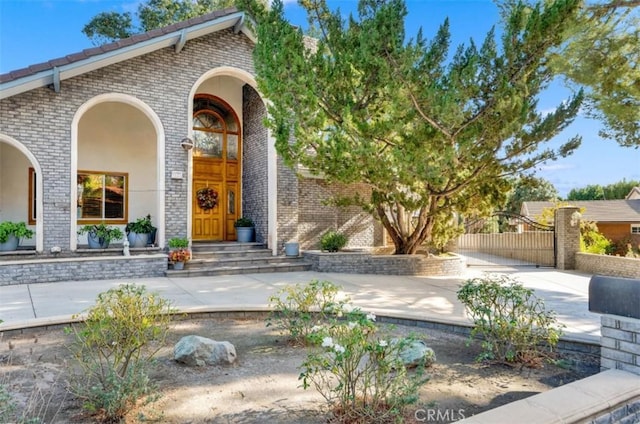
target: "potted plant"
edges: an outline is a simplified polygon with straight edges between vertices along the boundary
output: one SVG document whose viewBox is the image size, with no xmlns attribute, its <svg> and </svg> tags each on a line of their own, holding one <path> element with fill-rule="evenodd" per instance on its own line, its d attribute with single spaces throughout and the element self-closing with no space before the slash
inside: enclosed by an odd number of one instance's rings
<svg viewBox="0 0 640 424">
<path fill-rule="evenodd" d="M 2 221 L 0 224 L 0 251 L 11 251 L 16 250 L 21 238 L 29 239 L 33 237 L 34 233 L 33 231 L 26 227 L 25 222 L 20 222 Z"/>
<path fill-rule="evenodd" d="M 236 230 L 237 240 L 239 242 L 254 242 L 255 230 L 253 221 L 247 217 L 240 217 L 235 221 L 234 226 Z"/>
<path fill-rule="evenodd" d="M 108 248 L 111 241 L 116 240 L 121 240 L 125 234 L 118 228 L 101 223 L 101 224 L 86 225 L 78 229 L 77 233 L 81 235 L 86 233 L 88 242 L 89 248 L 94 249 L 100 248 L 104 249 Z"/>
<path fill-rule="evenodd" d="M 174 249 L 187 248 L 189 244 L 189 242 L 187 238 L 171 238 L 168 242 L 168 247 L 173 250 Z"/>
<path fill-rule="evenodd" d="M 125 230 L 130 247 L 133 248 L 146 247 L 149 243 L 151 234 L 154 232 L 155 228 L 152 224 L 150 215 L 145 216 L 147 217 L 139 218 L 136 221 L 130 222 L 126 225 Z M 152 244 L 155 240 L 151 240 Z"/>
<path fill-rule="evenodd" d="M 184 269 L 184 264 L 191 259 L 191 252 L 186 248 L 178 248 L 169 252 L 168 257 L 169 262 L 173 264 L 173 268 L 176 270 L 180 270 Z"/>
</svg>

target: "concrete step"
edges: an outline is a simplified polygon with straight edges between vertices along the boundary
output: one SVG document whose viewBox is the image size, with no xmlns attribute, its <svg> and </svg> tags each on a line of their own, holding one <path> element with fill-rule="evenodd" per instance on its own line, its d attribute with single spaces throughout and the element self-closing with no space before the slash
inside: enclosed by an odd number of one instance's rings
<svg viewBox="0 0 640 424">
<path fill-rule="evenodd" d="M 221 266 L 213 268 L 199 268 L 195 269 L 189 268 L 191 262 L 188 262 L 184 270 L 168 270 L 164 272 L 167 277 L 193 277 L 210 276 L 229 275 L 259 273 L 284 272 L 290 272 L 307 271 L 311 269 L 311 264 L 306 261 L 296 261 L 292 262 L 287 262 L 257 265 L 229 266 Z"/>
<path fill-rule="evenodd" d="M 259 256 L 258 257 L 250 256 L 245 257 L 217 258 L 204 259 L 196 256 L 185 265 L 190 269 L 212 268 L 244 266 L 263 265 L 286 263 L 293 263 L 302 261 L 302 258 L 297 258 L 281 256 L 275 256 Z"/>
<path fill-rule="evenodd" d="M 249 249 L 245 250 L 231 250 L 207 251 L 193 252 L 193 260 L 224 260 L 234 258 L 268 258 L 273 257 L 272 251 L 267 249 Z"/>
<path fill-rule="evenodd" d="M 265 249 L 265 244 L 255 242 L 251 243 L 225 242 L 202 242 L 194 241 L 192 244 L 192 250 L 194 253 L 203 252 L 233 251 L 246 250 L 261 250 Z"/>
</svg>

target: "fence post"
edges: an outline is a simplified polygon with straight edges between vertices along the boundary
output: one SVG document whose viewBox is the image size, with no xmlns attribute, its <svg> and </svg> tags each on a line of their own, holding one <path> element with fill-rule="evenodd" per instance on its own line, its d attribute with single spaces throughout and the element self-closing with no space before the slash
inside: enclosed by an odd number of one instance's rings
<svg viewBox="0 0 640 424">
<path fill-rule="evenodd" d="M 576 253 L 580 251 L 580 218 L 579 208 L 571 206 L 557 208 L 555 214 L 555 231 L 556 253 L 556 269 L 569 270 L 575 269 L 576 263 Z"/>
</svg>

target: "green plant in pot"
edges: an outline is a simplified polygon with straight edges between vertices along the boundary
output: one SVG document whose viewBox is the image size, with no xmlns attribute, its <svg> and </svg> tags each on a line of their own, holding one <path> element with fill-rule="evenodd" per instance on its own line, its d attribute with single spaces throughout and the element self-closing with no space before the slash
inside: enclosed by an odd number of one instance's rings
<svg viewBox="0 0 640 424">
<path fill-rule="evenodd" d="M 255 229 L 253 221 L 247 217 L 240 217 L 235 221 L 234 225 L 236 232 L 238 242 L 253 242 L 255 237 Z"/>
<path fill-rule="evenodd" d="M 149 243 L 153 243 L 152 236 L 156 229 L 152 224 L 150 214 L 145 217 L 136 219 L 136 221 L 130 222 L 126 225 L 125 230 L 130 247 L 135 248 L 146 247 Z"/>
<path fill-rule="evenodd" d="M 170 238 L 168 242 L 168 248 L 173 249 L 188 248 L 189 244 L 188 238 Z"/>
<path fill-rule="evenodd" d="M 100 224 L 86 225 L 78 229 L 77 233 L 81 235 L 86 233 L 88 242 L 89 248 L 95 249 L 99 248 L 104 249 L 108 248 L 111 241 L 123 239 L 124 233 L 117 227 L 110 226 L 103 223 Z"/>
<path fill-rule="evenodd" d="M 26 226 L 25 222 L 20 222 L 2 221 L 0 224 L 0 251 L 11 251 L 16 250 L 21 239 L 31 239 L 35 233 Z"/>
</svg>

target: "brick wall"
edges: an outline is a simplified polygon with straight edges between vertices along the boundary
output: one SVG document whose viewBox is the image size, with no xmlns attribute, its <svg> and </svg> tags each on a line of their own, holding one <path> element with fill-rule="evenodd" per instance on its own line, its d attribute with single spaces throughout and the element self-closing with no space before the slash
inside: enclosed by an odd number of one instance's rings
<svg viewBox="0 0 640 424">
<path fill-rule="evenodd" d="M 601 367 L 603 370 L 610 369 L 616 369 L 625 371 L 640 375 L 640 320 L 613 315 L 601 315 Z"/>
<path fill-rule="evenodd" d="M 640 278 L 640 259 L 603 255 L 584 253 L 576 253 L 576 269 L 585 273 L 630 278 Z"/>
<path fill-rule="evenodd" d="M 210 70 L 220 66 L 231 66 L 254 74 L 251 41 L 242 34 L 237 35 L 230 29 L 187 42 L 180 54 L 170 47 L 87 73 L 61 82 L 61 90 L 58 94 L 48 88 L 41 88 L 0 100 L 0 131 L 24 144 L 34 155 L 42 167 L 42 180 L 46 196 L 43 207 L 44 221 L 44 254 L 48 254 L 51 247 L 60 246 L 66 250 L 70 245 L 70 189 L 71 128 L 74 115 L 81 105 L 98 95 L 109 93 L 125 93 L 136 98 L 148 106 L 158 115 L 165 133 L 165 195 L 166 238 L 185 236 L 187 221 L 187 179 L 173 181 L 170 177 L 172 171 L 181 171 L 186 175 L 188 157 L 179 145 L 181 139 L 187 135 L 191 120 L 187 115 L 189 93 L 197 79 Z"/>
<path fill-rule="evenodd" d="M 251 218 L 255 224 L 256 242 L 266 243 L 268 231 L 268 157 L 267 151 L 268 136 L 266 128 L 262 124 L 266 111 L 262 100 L 258 94 L 252 87 L 245 85 L 243 89 L 243 115 L 244 119 L 243 136 L 243 177 L 242 184 L 243 202 L 243 215 Z"/>
<path fill-rule="evenodd" d="M 364 274 L 397 275 L 461 275 L 465 272 L 466 264 L 463 258 L 459 256 L 441 257 L 429 257 L 422 255 L 375 255 L 365 252 L 338 252 L 334 253 L 314 252 L 303 252 L 304 258 L 312 263 L 312 270 L 319 272 L 330 272 Z"/>
<path fill-rule="evenodd" d="M 361 208 L 356 206 L 346 207 L 327 206 L 326 202 L 333 197 L 353 195 L 357 192 L 366 197 L 370 192 L 367 186 L 363 184 L 346 185 L 342 184 L 328 184 L 324 179 L 301 178 L 299 185 L 299 211 L 298 234 L 300 244 L 302 249 L 320 249 L 320 237 L 328 230 L 337 230 L 348 236 L 349 240 L 347 247 L 367 247 L 383 245 L 383 232 L 382 227 L 370 214 L 363 212 Z"/>
<path fill-rule="evenodd" d="M 131 278 L 154 277 L 163 276 L 167 266 L 167 254 L 154 254 L 152 255 L 126 256 L 58 258 L 38 259 L 22 261 L 0 261 L 0 286 L 39 282 L 37 283 L 49 282 Z"/>
</svg>

